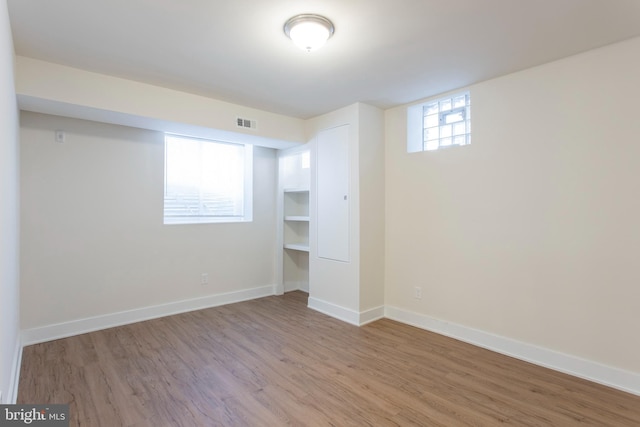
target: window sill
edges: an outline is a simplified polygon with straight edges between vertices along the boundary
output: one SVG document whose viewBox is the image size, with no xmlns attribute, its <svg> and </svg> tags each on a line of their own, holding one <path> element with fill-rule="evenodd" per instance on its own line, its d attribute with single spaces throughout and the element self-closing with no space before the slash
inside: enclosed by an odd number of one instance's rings
<svg viewBox="0 0 640 427">
<path fill-rule="evenodd" d="M 252 218 L 244 217 L 229 217 L 217 218 L 201 217 L 197 217 L 179 218 L 172 217 L 168 218 L 163 218 L 163 225 L 177 225 L 200 224 L 225 223 L 252 222 Z"/>
</svg>

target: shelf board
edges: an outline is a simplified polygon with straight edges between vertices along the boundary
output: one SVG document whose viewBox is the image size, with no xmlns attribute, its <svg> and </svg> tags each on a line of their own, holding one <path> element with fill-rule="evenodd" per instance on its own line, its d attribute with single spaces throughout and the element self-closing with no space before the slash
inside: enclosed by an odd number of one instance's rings
<svg viewBox="0 0 640 427">
<path fill-rule="evenodd" d="M 296 193 L 309 192 L 309 189 L 307 188 L 287 188 L 283 190 L 285 194 L 286 193 Z"/>
<path fill-rule="evenodd" d="M 304 216 L 288 215 L 290 216 L 285 216 L 284 219 L 286 221 L 293 221 L 308 222 L 310 221 L 310 217 L 308 216 Z"/>
<path fill-rule="evenodd" d="M 284 244 L 284 248 L 287 249 L 305 252 L 309 252 L 309 245 L 301 244 Z"/>
</svg>

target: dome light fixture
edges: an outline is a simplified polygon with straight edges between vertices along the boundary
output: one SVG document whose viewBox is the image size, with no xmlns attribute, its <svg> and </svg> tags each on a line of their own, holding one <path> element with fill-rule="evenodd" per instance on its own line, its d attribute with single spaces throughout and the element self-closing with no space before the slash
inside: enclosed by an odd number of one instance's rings
<svg viewBox="0 0 640 427">
<path fill-rule="evenodd" d="M 325 44 L 328 39 L 334 34 L 334 27 L 331 21 L 323 16 L 312 14 L 301 14 L 290 18 L 284 25 L 284 33 L 299 47 L 308 52 L 316 50 Z"/>
</svg>

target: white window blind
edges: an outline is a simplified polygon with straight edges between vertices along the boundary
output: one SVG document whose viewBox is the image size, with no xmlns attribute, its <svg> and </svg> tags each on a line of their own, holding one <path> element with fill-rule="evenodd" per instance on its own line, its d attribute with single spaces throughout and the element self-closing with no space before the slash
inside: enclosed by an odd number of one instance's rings
<svg viewBox="0 0 640 427">
<path fill-rule="evenodd" d="M 251 220 L 251 191 L 252 147 L 243 145 L 190 138 L 172 135 L 165 135 L 165 171 L 164 224 L 179 223 L 230 222 Z"/>
</svg>

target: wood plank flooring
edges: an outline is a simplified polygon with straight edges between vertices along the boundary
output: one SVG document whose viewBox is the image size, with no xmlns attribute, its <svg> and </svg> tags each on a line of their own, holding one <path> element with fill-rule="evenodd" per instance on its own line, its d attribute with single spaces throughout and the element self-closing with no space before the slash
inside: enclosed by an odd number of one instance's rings
<svg viewBox="0 0 640 427">
<path fill-rule="evenodd" d="M 272 297 L 172 316 L 26 347 L 23 354 L 18 403 L 70 403 L 71 426 L 483 426 L 506 424 L 520 426 L 640 426 L 640 397 L 632 395 L 542 368 L 429 332 L 384 319 L 359 329 L 306 308 L 306 293 L 293 292 L 280 297 Z"/>
</svg>

